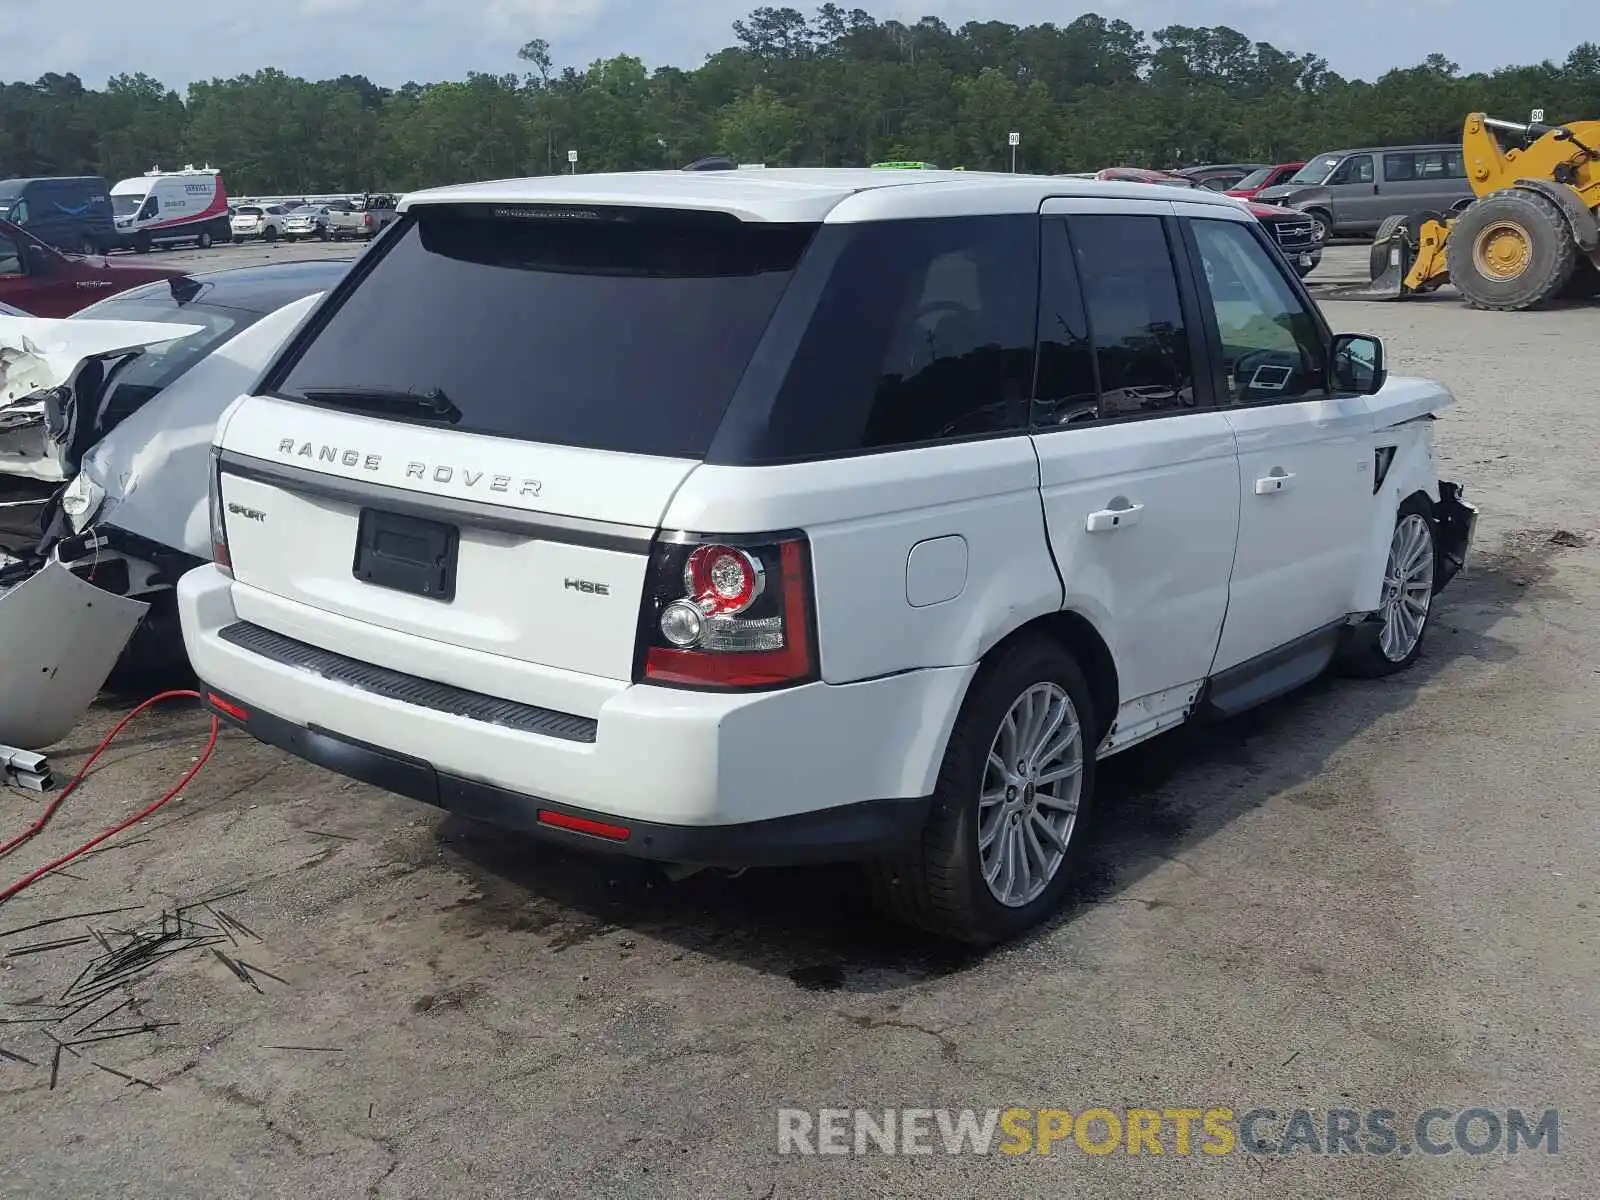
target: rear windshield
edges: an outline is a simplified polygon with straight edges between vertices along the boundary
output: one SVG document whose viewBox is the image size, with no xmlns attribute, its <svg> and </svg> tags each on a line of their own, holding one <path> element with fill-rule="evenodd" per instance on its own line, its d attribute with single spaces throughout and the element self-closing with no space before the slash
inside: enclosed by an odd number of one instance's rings
<svg viewBox="0 0 1600 1200">
<path fill-rule="evenodd" d="M 1245 176 L 1232 186 L 1235 190 L 1258 189 L 1264 187 L 1275 171 L 1276 167 L 1265 167 L 1252 172 Z"/>
<path fill-rule="evenodd" d="M 327 404 L 327 390 L 401 398 L 385 415 L 400 420 L 429 419 L 404 405 L 405 395 L 441 394 L 454 409 L 453 429 L 563 445 L 676 457 L 703 457 L 814 227 L 739 221 L 729 215 L 607 210 L 553 212 L 479 209 L 431 209 L 413 216 L 360 283 L 269 385 L 284 398 Z"/>
<path fill-rule="evenodd" d="M 73 315 L 73 319 L 168 323 L 201 326 L 201 330 L 176 340 L 147 347 L 114 366 L 102 397 L 103 423 L 107 426 L 148 402 L 226 340 L 254 324 L 264 314 L 241 309 L 197 303 L 180 304 L 165 285 L 101 301 Z"/>
</svg>

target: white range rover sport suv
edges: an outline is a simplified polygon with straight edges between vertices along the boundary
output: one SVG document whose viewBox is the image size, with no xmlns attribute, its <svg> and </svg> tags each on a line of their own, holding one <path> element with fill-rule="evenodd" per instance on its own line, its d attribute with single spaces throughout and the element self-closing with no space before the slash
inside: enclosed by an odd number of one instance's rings
<svg viewBox="0 0 1600 1200">
<path fill-rule="evenodd" d="M 1047 916 L 1065 893 L 1100 760 L 1188 720 L 1226 716 L 1305 684 L 1337 659 L 1370 676 L 1406 668 L 1419 654 L 1437 591 L 1465 564 L 1477 514 L 1435 471 L 1430 422 L 1453 398 L 1440 384 L 1388 375 L 1376 338 L 1334 334 L 1259 224 L 1236 200 L 1145 185 L 965 172 L 771 169 L 569 176 L 462 186 L 409 195 L 400 220 L 325 299 L 260 381 L 219 422 L 212 510 L 215 562 L 183 577 L 179 598 L 187 648 L 213 710 L 266 742 L 351 777 L 488 822 L 686 867 L 862 860 L 892 913 L 977 945 L 1006 939 Z"/>
</svg>

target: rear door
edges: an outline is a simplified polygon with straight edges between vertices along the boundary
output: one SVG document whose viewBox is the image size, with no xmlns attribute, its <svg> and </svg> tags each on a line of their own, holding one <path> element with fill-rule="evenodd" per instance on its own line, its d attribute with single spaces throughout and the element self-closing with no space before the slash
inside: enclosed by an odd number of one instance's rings
<svg viewBox="0 0 1600 1200">
<path fill-rule="evenodd" d="M 267 392 L 238 409 L 226 430 L 223 493 L 240 616 L 275 628 L 288 601 L 410 635 L 590 675 L 629 679 L 649 545 L 670 498 L 701 459 L 812 230 L 722 217 L 485 210 L 425 210 L 355 273 L 266 379 Z"/>
<path fill-rule="evenodd" d="M 1214 669 L 1221 672 L 1345 618 L 1373 506 L 1371 414 L 1363 397 L 1330 393 L 1327 386 L 1327 346 L 1322 326 L 1252 222 L 1191 217 L 1187 234 L 1206 307 L 1207 331 L 1223 369 L 1228 418 L 1238 438 L 1240 523 L 1225 623 Z"/>
<path fill-rule="evenodd" d="M 1066 607 L 1088 617 L 1104 635 L 1116 660 L 1123 703 L 1136 702 L 1149 719 L 1180 715 L 1211 667 L 1224 617 L 1239 516 L 1239 473 L 1232 430 L 1225 415 L 1214 408 L 1191 282 L 1185 272 L 1173 204 L 1154 201 L 1094 201 L 1049 200 L 1042 213 L 1042 295 L 1033 428 L 1049 535 L 1064 586 Z"/>
</svg>

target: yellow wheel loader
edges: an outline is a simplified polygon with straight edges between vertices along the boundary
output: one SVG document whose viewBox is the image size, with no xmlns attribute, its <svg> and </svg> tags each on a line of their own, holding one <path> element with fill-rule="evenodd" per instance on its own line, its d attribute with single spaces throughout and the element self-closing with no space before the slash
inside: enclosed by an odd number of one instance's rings
<svg viewBox="0 0 1600 1200">
<path fill-rule="evenodd" d="M 1345 295 L 1382 299 L 1397 299 L 1433 291 L 1446 281 L 1453 284 L 1472 308 L 1521 312 L 1556 298 L 1587 297 L 1600 291 L 1600 119 L 1557 125 L 1504 121 L 1473 112 L 1465 121 L 1462 139 L 1464 164 L 1476 199 L 1452 218 L 1431 211 L 1385 220 L 1371 248 L 1369 286 Z"/>
</svg>

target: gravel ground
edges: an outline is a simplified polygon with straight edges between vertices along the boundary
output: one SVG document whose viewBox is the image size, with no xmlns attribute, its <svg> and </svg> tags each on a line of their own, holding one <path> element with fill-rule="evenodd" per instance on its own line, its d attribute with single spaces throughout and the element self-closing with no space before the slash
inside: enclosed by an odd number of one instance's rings
<svg viewBox="0 0 1600 1200">
<path fill-rule="evenodd" d="M 1263 713 L 1150 743 L 1107 764 L 1091 863 L 1071 910 L 1034 938 L 980 958 L 954 952 L 875 922 L 850 870 L 763 872 L 670 884 L 640 868 L 559 855 L 323 773 L 230 732 L 181 802 L 0 910 L 0 1054 L 0 1195 L 96 1197 L 802 1196 L 1391 1197 L 1592 1197 L 1600 1170 L 1600 1024 L 1594 714 L 1600 710 L 1600 470 L 1595 307 L 1518 316 L 1469 312 L 1447 295 L 1406 305 L 1328 304 L 1335 325 L 1381 333 L 1397 370 L 1445 378 L 1462 401 L 1437 428 L 1446 475 L 1464 480 L 1484 512 L 1473 570 L 1446 593 L 1425 656 L 1412 673 L 1385 682 L 1324 681 Z M 1560 1153 L 1362 1157 L 1177 1155 L 1086 1155 L 1068 1139 L 1047 1155 L 802 1157 L 777 1154 L 778 1107 L 1140 1107 L 1397 1110 L 1403 1128 L 1422 1109 L 1561 1110 Z M 166 790 L 203 746 L 206 719 L 173 709 L 130 729 L 41 841 L 6 862 L 8 880 Z M 139 1001 L 88 1032 L 172 1023 L 59 1054 L 54 1045 L 112 1006 L 111 997 L 64 1022 L 29 1002 L 84 995 L 96 941 L 16 956 L 17 948 L 158 922 L 161 907 L 238 890 L 190 914 L 226 941 L 173 954 L 130 988 Z M 130 702 L 106 699 L 53 757 L 60 769 L 78 764 Z M 37 812 L 36 798 L 0 793 L 0 830 L 17 830 Z M 1321 276 L 1359 278 L 1364 250 L 1336 246 Z M 35 921 L 124 905 L 144 908 L 9 934 Z M 207 263 L 319 249 L 213 250 Z"/>
</svg>

